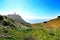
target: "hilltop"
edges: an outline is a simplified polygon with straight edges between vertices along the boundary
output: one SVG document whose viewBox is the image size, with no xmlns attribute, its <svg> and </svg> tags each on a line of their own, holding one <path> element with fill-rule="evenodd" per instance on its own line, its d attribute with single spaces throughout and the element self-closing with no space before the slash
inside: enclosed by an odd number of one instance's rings
<svg viewBox="0 0 60 40">
<path fill-rule="evenodd" d="M 7 17 L 11 19 L 16 21 L 17 22 L 21 24 L 23 24 L 30 27 L 31 25 L 31 24 L 27 22 L 19 15 L 15 13 L 13 14 L 6 15 Z"/>
</svg>

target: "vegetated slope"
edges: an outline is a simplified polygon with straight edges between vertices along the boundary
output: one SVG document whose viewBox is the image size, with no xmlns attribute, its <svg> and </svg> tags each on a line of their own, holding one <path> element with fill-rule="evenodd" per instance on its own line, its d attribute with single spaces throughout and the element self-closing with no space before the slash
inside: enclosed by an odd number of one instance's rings
<svg viewBox="0 0 60 40">
<path fill-rule="evenodd" d="M 14 20 L 11 19 L 5 16 L 1 16 L 0 14 L 0 40 L 60 40 L 60 29 L 54 30 L 46 31 L 44 27 L 41 26 L 41 25 L 35 28 L 33 26 L 32 28 L 24 25 L 24 24 L 19 23 Z"/>
<path fill-rule="evenodd" d="M 20 39 L 21 40 L 21 37 L 22 37 L 22 39 L 24 38 L 22 36 L 24 36 L 23 33 L 22 33 L 23 31 L 21 32 L 21 30 L 27 30 L 27 29 L 30 29 L 31 27 L 29 27 L 26 25 L 26 26 L 25 25 L 17 22 L 15 20 L 13 20 L 5 16 L 0 15 L 0 40 L 8 40 L 8 39 L 19 40 Z M 21 35 L 22 35 L 22 36 Z"/>
<path fill-rule="evenodd" d="M 47 21 L 40 23 L 32 24 L 32 26 L 36 26 L 34 27 L 40 26 L 40 25 L 44 27 L 44 28 L 51 29 L 51 30 L 60 28 L 60 16 L 57 16 L 59 17 L 48 21 Z"/>
</svg>

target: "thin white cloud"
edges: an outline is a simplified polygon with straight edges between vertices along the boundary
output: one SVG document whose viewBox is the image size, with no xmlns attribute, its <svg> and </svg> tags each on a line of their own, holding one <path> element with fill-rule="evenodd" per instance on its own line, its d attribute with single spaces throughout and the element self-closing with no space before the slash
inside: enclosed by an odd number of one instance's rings
<svg viewBox="0 0 60 40">
<path fill-rule="evenodd" d="M 57 17 L 49 17 L 45 16 L 47 17 L 43 16 L 36 16 L 30 15 L 30 12 L 28 15 L 28 12 L 24 12 L 16 10 L 16 11 L 15 10 L 13 11 L 9 10 L 11 11 L 0 11 L 0 14 L 5 15 L 10 14 L 14 14 L 14 12 L 17 12 L 15 13 L 19 15 L 23 18 L 23 19 L 27 21 L 27 20 L 36 19 L 52 19 Z"/>
<path fill-rule="evenodd" d="M 37 19 L 52 19 L 57 17 L 47 17 L 35 16 L 24 16 L 22 17 L 26 20 Z"/>
</svg>

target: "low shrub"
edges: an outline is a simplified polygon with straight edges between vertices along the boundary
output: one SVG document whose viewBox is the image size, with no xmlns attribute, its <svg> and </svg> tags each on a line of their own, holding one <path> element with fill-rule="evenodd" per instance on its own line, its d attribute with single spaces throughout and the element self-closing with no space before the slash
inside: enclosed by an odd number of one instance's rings
<svg viewBox="0 0 60 40">
<path fill-rule="evenodd" d="M 5 21 L 3 21 L 2 24 L 4 26 L 9 26 L 9 22 Z"/>
<path fill-rule="evenodd" d="M 43 22 L 46 23 L 47 23 L 47 21 Z"/>
<path fill-rule="evenodd" d="M 3 19 L 3 16 L 0 15 L 0 21 L 3 21 L 4 17 Z"/>
</svg>

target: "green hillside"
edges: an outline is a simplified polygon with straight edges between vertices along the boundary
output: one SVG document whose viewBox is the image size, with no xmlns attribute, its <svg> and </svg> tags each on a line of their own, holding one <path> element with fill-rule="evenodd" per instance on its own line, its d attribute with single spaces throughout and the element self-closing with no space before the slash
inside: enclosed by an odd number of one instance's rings
<svg viewBox="0 0 60 40">
<path fill-rule="evenodd" d="M 0 14 L 0 40 L 60 40 L 60 29 L 52 30 L 47 31 L 42 25 L 40 25 L 36 27 L 34 27 L 30 26 L 30 27 L 21 23 L 19 23 L 16 21 L 9 18 L 5 16 L 1 16 Z"/>
</svg>

